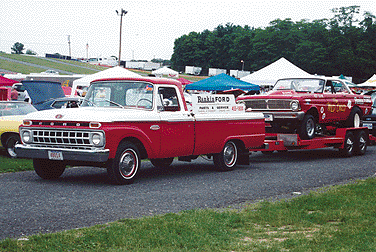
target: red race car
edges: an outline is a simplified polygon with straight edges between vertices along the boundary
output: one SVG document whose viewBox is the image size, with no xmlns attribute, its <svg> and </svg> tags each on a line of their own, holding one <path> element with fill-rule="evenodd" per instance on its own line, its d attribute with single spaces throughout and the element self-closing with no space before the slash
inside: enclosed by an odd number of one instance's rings
<svg viewBox="0 0 376 252">
<path fill-rule="evenodd" d="M 266 131 L 270 133 L 298 133 L 302 139 L 312 139 L 317 134 L 325 133 L 328 127 L 358 127 L 362 126 L 362 117 L 370 113 L 372 109 L 372 102 L 370 96 L 361 95 L 353 93 L 345 83 L 344 80 L 325 77 L 314 77 L 310 78 L 291 78 L 281 79 L 277 81 L 273 89 L 264 95 L 242 95 L 237 98 L 237 103 L 244 103 L 247 109 L 252 111 L 263 112 L 265 117 L 266 126 Z"/>
</svg>

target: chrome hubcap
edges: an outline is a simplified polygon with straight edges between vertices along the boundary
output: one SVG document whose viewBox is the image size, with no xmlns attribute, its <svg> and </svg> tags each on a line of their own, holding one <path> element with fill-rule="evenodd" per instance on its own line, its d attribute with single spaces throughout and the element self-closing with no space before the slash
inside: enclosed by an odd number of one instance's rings
<svg viewBox="0 0 376 252">
<path fill-rule="evenodd" d="M 124 151 L 120 160 L 119 167 L 120 172 L 123 177 L 130 178 L 135 174 L 135 170 L 137 169 L 138 165 L 137 155 L 132 149 L 128 149 Z"/>
<path fill-rule="evenodd" d="M 229 167 L 231 167 L 235 165 L 235 162 L 237 158 L 237 151 L 236 147 L 234 143 L 227 143 L 225 147 L 223 152 L 225 164 Z"/>
</svg>

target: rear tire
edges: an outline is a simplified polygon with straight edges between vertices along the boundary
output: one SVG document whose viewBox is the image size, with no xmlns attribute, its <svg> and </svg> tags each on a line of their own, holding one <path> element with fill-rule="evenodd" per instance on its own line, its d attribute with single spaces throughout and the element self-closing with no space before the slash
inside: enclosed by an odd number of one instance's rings
<svg viewBox="0 0 376 252">
<path fill-rule="evenodd" d="M 362 111 L 358 108 L 353 108 L 346 122 L 345 127 L 352 127 L 357 128 L 362 127 Z"/>
<path fill-rule="evenodd" d="M 174 158 L 161 158 L 159 159 L 150 159 L 150 160 L 154 167 L 159 168 L 165 168 L 169 167 L 172 163 Z"/>
<path fill-rule="evenodd" d="M 312 139 L 315 137 L 315 133 L 316 125 L 315 120 L 313 116 L 309 114 L 308 114 L 306 115 L 305 115 L 300 126 L 299 131 L 299 135 L 301 139 Z"/>
<path fill-rule="evenodd" d="M 138 171 L 141 165 L 141 161 L 139 151 L 137 147 L 133 143 L 129 142 L 123 142 L 118 147 L 116 155 L 114 159 L 107 168 L 107 171 L 110 178 L 115 184 L 123 185 L 128 184 L 132 184 L 138 173 Z"/>
<path fill-rule="evenodd" d="M 65 171 L 66 165 L 63 161 L 59 161 L 44 159 L 33 159 L 33 163 L 34 169 L 38 176 L 42 178 L 42 179 L 46 179 L 51 180 L 58 179 L 63 173 Z"/>
<path fill-rule="evenodd" d="M 238 148 L 234 142 L 232 141 L 228 141 L 225 145 L 221 153 L 217 153 L 213 155 L 213 159 L 214 165 L 215 165 L 217 170 L 222 171 L 230 171 L 234 169 L 238 160 Z"/>
<path fill-rule="evenodd" d="M 339 150 L 341 155 L 345 157 L 349 157 L 353 156 L 355 147 L 355 138 L 353 133 L 351 132 L 347 132 L 345 136 L 344 143 L 344 147 L 340 149 Z"/>
</svg>

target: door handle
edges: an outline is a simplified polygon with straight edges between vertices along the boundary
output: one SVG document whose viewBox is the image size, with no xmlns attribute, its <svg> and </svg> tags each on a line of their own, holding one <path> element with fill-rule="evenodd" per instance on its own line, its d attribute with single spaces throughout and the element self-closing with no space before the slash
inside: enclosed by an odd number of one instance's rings
<svg viewBox="0 0 376 252">
<path fill-rule="evenodd" d="M 149 127 L 151 128 L 150 129 L 155 131 L 160 129 L 160 126 L 158 125 L 153 125 Z"/>
</svg>

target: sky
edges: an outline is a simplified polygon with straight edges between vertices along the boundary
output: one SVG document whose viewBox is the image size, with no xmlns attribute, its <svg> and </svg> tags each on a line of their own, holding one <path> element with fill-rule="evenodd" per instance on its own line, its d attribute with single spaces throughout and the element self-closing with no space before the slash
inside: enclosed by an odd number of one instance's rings
<svg viewBox="0 0 376 252">
<path fill-rule="evenodd" d="M 119 56 L 120 28 L 120 18 L 115 11 L 123 9 L 127 12 L 122 18 L 121 60 L 150 60 L 154 58 L 170 59 L 173 53 L 174 41 L 180 37 L 191 32 L 213 31 L 218 25 L 225 25 L 229 23 L 235 25 L 266 28 L 272 20 L 289 18 L 294 22 L 306 19 L 310 21 L 333 17 L 332 9 L 356 5 L 360 7 L 360 19 L 366 10 L 376 16 L 376 1 L 335 1 L 331 0 L 325 1 L 273 1 L 233 0 L 227 1 L 219 0 L 215 1 L 207 0 L 198 1 L 194 0 L 186 1 L 171 0 L 137 1 L 89 1 L 85 0 L 77 1 L 17 1 L 1 0 L 0 7 L 2 14 L 0 18 L 0 51 L 10 53 L 13 45 L 17 42 L 24 44 L 25 51 L 29 49 L 44 57 L 46 53 L 67 55 L 71 52 L 72 58 L 101 57 Z"/>
</svg>

